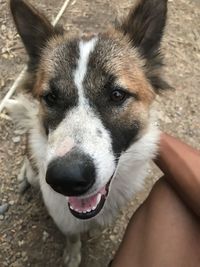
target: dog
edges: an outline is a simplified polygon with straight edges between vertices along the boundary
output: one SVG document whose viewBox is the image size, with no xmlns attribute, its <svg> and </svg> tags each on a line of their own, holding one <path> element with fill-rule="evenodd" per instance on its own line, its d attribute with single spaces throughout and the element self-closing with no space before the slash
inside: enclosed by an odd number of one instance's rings
<svg viewBox="0 0 200 267">
<path fill-rule="evenodd" d="M 92 34 L 84 33 L 80 36 L 72 36 L 64 32 L 62 28 L 52 26 L 48 19 L 25 0 L 10 0 L 11 12 L 17 29 L 29 57 L 26 76 L 23 82 L 23 92 L 21 96 L 7 102 L 7 107 L 13 118 L 27 132 L 27 154 L 22 171 L 23 177 L 27 179 L 30 184 L 40 188 L 46 206 L 49 213 L 58 227 L 69 239 L 71 249 L 65 251 L 65 265 L 69 267 L 79 266 L 81 259 L 80 250 L 81 246 L 79 234 L 90 229 L 94 225 L 106 226 L 111 223 L 125 203 L 131 200 L 135 193 L 142 188 L 149 163 L 156 154 L 159 137 L 153 105 L 156 94 L 170 87 L 162 76 L 162 58 L 160 47 L 167 16 L 167 0 L 141 0 L 136 3 L 126 18 L 118 22 L 106 31 Z"/>
</svg>

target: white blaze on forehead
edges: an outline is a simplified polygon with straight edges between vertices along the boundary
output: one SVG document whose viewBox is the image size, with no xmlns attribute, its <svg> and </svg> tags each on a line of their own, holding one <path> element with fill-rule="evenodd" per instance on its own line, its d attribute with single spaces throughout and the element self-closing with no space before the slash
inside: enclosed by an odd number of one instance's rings
<svg viewBox="0 0 200 267">
<path fill-rule="evenodd" d="M 83 84 L 84 78 L 87 72 L 87 68 L 90 54 L 93 52 L 98 39 L 96 36 L 88 41 L 85 41 L 81 40 L 79 44 L 79 58 L 77 66 L 77 68 L 74 73 L 74 81 L 76 86 L 78 90 L 79 102 L 81 104 L 85 103 L 85 101 L 83 89 Z"/>
</svg>

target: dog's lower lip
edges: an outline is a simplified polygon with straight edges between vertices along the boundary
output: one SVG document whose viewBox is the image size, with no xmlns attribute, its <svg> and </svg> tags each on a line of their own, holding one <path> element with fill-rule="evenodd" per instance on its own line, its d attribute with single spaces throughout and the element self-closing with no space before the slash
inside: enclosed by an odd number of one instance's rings
<svg viewBox="0 0 200 267">
<path fill-rule="evenodd" d="M 102 209 L 104 205 L 109 192 L 109 188 L 113 175 L 112 176 L 107 184 L 98 192 L 95 195 L 90 198 L 92 198 L 96 197 L 96 200 L 95 207 L 90 207 L 90 209 L 88 210 L 80 211 L 72 206 L 72 205 L 68 199 L 68 205 L 69 209 L 73 216 L 74 216 L 79 219 L 84 220 L 92 218 L 96 216 Z M 103 189 L 103 193 L 99 193 L 102 191 Z M 83 201 L 84 203 L 84 198 Z"/>
<path fill-rule="evenodd" d="M 102 195 L 100 201 L 96 207 L 95 210 L 92 210 L 88 212 L 82 213 L 83 212 L 78 212 L 70 208 L 70 206 L 68 202 L 69 209 L 72 214 L 73 215 L 77 218 L 83 220 L 89 219 L 96 216 L 101 210 L 103 208 L 106 198 L 106 196 Z"/>
</svg>

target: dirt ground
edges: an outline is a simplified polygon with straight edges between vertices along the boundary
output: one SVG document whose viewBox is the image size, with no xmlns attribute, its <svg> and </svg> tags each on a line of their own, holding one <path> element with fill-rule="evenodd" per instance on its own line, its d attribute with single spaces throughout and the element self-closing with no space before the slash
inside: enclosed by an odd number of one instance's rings
<svg viewBox="0 0 200 267">
<path fill-rule="evenodd" d="M 11 122 L 1 116 L 0 121 L 0 205 L 8 204 L 8 209 L 0 218 L 0 266 L 19 267 L 49 267 L 62 266 L 62 254 L 65 240 L 48 215 L 41 199 L 40 193 L 30 189 L 21 197 L 18 193 L 16 178 L 23 160 L 24 146 L 24 139 Z M 156 104 L 160 128 L 182 139 L 196 148 L 200 148 L 200 27 L 200 0 L 169 0 L 169 18 L 162 49 L 165 51 L 166 73 L 167 79 L 176 90 L 168 93 L 158 98 Z M 118 218 L 117 222 L 107 229 L 102 230 L 102 233 L 95 237 L 89 237 L 86 233 L 83 237 L 83 258 L 82 267 L 105 267 L 108 263 L 118 246 L 129 218 L 135 209 L 144 199 L 148 193 L 153 183 L 161 173 L 153 166 L 149 173 L 144 190 L 138 194 Z M 86 29 L 90 31 L 105 29 L 109 22 L 113 22 L 116 14 L 125 14 L 134 1 L 126 0 L 122 1 L 114 0 L 95 0 L 91 1 L 81 0 L 72 0 L 64 14 L 60 22 L 64 24 L 66 31 L 80 32 Z M 0 0 L 0 100 L 1 100 L 21 70 L 26 59 L 23 47 L 14 28 L 9 12 L 7 0 Z M 55 17 L 63 2 L 62 0 L 41 0 L 32 2 L 46 12 L 51 19 Z"/>
</svg>

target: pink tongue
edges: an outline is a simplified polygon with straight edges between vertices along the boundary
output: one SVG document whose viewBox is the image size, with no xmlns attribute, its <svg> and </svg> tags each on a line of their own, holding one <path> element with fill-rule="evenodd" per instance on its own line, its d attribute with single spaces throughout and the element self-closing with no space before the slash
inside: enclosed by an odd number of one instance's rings
<svg viewBox="0 0 200 267">
<path fill-rule="evenodd" d="M 68 200 L 69 203 L 71 208 L 77 211 L 82 212 L 86 212 L 92 210 L 90 209 L 95 209 L 100 201 L 102 195 L 104 195 L 106 193 L 105 188 L 104 186 L 101 190 L 94 195 L 90 197 L 86 198 L 73 197 L 69 197 Z"/>
<path fill-rule="evenodd" d="M 80 199 L 76 197 L 69 197 L 68 201 L 70 205 L 70 207 L 71 207 L 76 210 L 79 211 L 83 212 L 84 211 L 90 210 L 94 207 L 96 207 L 97 203 L 97 198 L 98 194 L 97 194 L 93 196 L 88 198 L 82 199 Z"/>
</svg>

